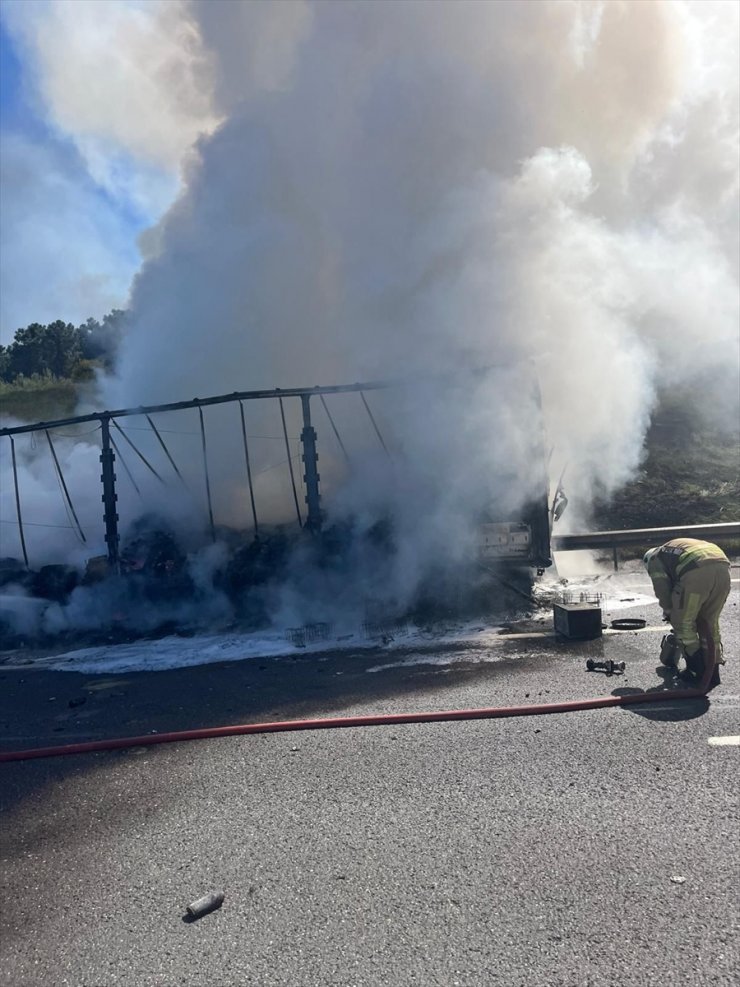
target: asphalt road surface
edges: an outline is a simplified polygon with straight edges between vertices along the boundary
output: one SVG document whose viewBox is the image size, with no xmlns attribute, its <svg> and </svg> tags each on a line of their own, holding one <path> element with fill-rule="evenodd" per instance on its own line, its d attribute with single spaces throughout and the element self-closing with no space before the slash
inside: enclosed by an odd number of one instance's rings
<svg viewBox="0 0 740 987">
<path fill-rule="evenodd" d="M 740 980 L 740 831 L 738 805 L 740 710 L 740 613 L 736 582 L 723 619 L 726 657 L 722 685 L 706 700 L 664 701 L 634 707 L 520 718 L 249 736 L 0 765 L 2 904 L 0 919 L 0 976 L 2 984 L 87 987 L 242 987 L 381 987 L 477 985 L 736 985 Z M 341 654 L 106 677 L 44 671 L 7 661 L 0 668 L 0 737 L 3 749 L 245 720 L 525 704 L 665 687 L 655 662 L 662 630 L 657 605 L 633 613 L 649 619 L 643 633 L 611 633 L 588 645 L 527 636 L 502 640 L 499 661 L 490 661 L 473 646 L 449 656 L 430 649 L 435 664 L 417 663 L 424 655 Z M 186 904 L 206 893 L 223 890 L 224 906 L 195 922 L 184 921 Z M 585 672 L 588 655 L 627 661 L 624 677 Z"/>
</svg>

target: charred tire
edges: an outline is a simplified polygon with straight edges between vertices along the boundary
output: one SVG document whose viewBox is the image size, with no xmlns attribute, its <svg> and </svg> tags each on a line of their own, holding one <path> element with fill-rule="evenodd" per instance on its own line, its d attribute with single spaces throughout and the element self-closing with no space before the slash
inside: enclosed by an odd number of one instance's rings
<svg viewBox="0 0 740 987">
<path fill-rule="evenodd" d="M 645 619 L 639 618 L 622 618 L 618 619 L 612 620 L 610 625 L 612 629 L 625 631 L 642 629 L 646 626 L 647 622 Z"/>
</svg>

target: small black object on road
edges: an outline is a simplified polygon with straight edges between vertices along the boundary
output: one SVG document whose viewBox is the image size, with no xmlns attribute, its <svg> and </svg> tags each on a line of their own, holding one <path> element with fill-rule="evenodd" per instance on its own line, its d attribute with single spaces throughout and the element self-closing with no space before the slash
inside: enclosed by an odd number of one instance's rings
<svg viewBox="0 0 740 987">
<path fill-rule="evenodd" d="M 188 920 L 195 920 L 219 908 L 223 903 L 225 896 L 223 892 L 207 894 L 188 905 L 186 910 Z"/>
<path fill-rule="evenodd" d="M 642 618 L 619 618 L 611 621 L 610 628 L 617 630 L 636 630 L 646 628 L 647 621 Z"/>
<path fill-rule="evenodd" d="M 608 659 L 601 661 L 592 659 L 588 659 L 586 663 L 587 670 L 592 671 L 604 671 L 609 676 L 613 674 L 620 674 L 625 671 L 626 665 L 624 661 L 615 661 Z"/>
</svg>

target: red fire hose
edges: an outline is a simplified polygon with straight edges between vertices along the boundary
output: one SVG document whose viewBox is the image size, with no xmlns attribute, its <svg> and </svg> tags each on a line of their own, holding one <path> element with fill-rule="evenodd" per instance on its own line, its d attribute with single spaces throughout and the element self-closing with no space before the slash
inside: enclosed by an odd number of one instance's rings
<svg viewBox="0 0 740 987">
<path fill-rule="evenodd" d="M 698 688 L 661 692 L 653 692 L 542 704 L 472 709 L 326 718 L 256 723 L 203 728 L 123 738 L 116 738 L 43 748 L 0 752 L 0 763 L 94 752 L 175 742 L 241 735 L 413 723 L 503 718 L 532 715 L 541 715 L 630 705 L 658 701 L 693 699 L 706 696 L 715 666 L 715 648 L 706 626 L 698 622 L 707 646 L 707 659 L 705 673 Z"/>
<path fill-rule="evenodd" d="M 659 701 L 693 699 L 705 695 L 712 669 L 711 666 L 700 688 L 660 693 L 643 693 L 621 696 L 611 696 L 558 703 L 536 704 L 519 706 L 343 717 L 267 722 L 204 728 L 86 742 L 75 744 L 0 753 L 0 763 L 55 756 L 78 754 L 183 741 L 252 734 L 428 722 L 501 718 L 577 711 Z"/>
</svg>

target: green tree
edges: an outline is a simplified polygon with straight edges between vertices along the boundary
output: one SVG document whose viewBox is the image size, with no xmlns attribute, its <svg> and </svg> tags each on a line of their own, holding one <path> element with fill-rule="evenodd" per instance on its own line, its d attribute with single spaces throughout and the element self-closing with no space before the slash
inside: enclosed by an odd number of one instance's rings
<svg viewBox="0 0 740 987">
<path fill-rule="evenodd" d="M 21 375 L 28 377 L 35 374 L 64 378 L 69 376 L 81 357 L 81 347 L 79 331 L 72 325 L 59 320 L 47 326 L 35 323 L 16 331 L 14 341 L 8 349 L 9 359 L 9 371 L 12 379 Z"/>
<path fill-rule="evenodd" d="M 23 329 L 18 329 L 15 334 L 13 342 L 8 349 L 11 379 L 21 376 L 29 377 L 35 374 L 43 374 L 48 372 L 46 345 L 46 327 L 38 323 L 33 323 Z"/>
<path fill-rule="evenodd" d="M 100 321 L 91 318 L 78 327 L 59 319 L 47 325 L 33 323 L 16 331 L 13 342 L 7 347 L 0 346 L 0 380 L 10 383 L 20 377 L 49 377 L 59 379 L 74 379 L 82 372 L 84 378 L 92 373 L 91 362 L 101 362 L 108 370 L 112 369 L 124 329 L 126 312 L 115 308 Z"/>
<path fill-rule="evenodd" d="M 114 309 L 103 318 L 102 322 L 89 318 L 85 324 L 79 327 L 83 358 L 89 360 L 101 360 L 108 370 L 112 367 L 124 328 L 125 310 Z"/>
<path fill-rule="evenodd" d="M 50 373 L 56 378 L 67 378 L 71 376 L 74 369 L 82 357 L 82 350 L 79 330 L 71 324 L 59 320 L 50 324 L 46 328 L 48 363 Z"/>
</svg>

